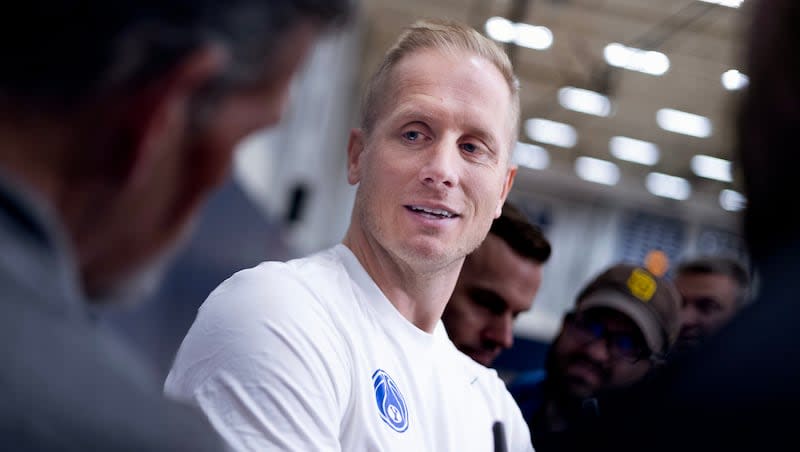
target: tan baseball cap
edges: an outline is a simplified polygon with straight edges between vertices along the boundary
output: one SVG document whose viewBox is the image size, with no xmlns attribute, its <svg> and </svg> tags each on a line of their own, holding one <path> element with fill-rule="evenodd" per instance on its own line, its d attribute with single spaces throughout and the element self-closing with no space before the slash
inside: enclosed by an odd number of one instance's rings
<svg viewBox="0 0 800 452">
<path fill-rule="evenodd" d="M 628 316 L 640 329 L 651 351 L 658 353 L 666 353 L 675 342 L 680 329 L 680 294 L 670 281 L 658 277 L 643 267 L 627 264 L 617 264 L 607 269 L 587 285 L 578 295 L 576 306 L 578 312 L 597 307 L 602 307 L 616 310 Z"/>
</svg>

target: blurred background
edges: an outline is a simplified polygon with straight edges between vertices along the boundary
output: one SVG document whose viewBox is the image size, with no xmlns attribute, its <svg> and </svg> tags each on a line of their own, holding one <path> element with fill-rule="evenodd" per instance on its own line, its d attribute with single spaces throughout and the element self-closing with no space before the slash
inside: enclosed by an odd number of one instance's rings
<svg viewBox="0 0 800 452">
<path fill-rule="evenodd" d="M 554 247 L 551 259 L 544 268 L 543 284 L 531 311 L 520 316 L 515 327 L 516 344 L 495 362 L 501 373 L 539 367 L 545 350 L 582 285 L 609 263 L 625 260 L 641 263 L 648 251 L 661 250 L 673 264 L 683 258 L 703 254 L 731 255 L 748 262 L 739 232 L 740 211 L 747 202 L 740 193 L 740 178 L 732 161 L 736 100 L 747 86 L 747 76 L 740 71 L 743 33 L 748 13 L 746 1 L 729 0 L 363 0 L 360 18 L 348 29 L 321 42 L 303 72 L 294 81 L 289 109 L 279 128 L 253 135 L 241 144 L 231 177 L 203 210 L 187 248 L 179 255 L 160 292 L 142 305 L 108 315 L 106 322 L 135 340 L 164 376 L 200 305 L 213 288 L 236 271 L 266 260 L 285 260 L 323 249 L 340 241 L 348 224 L 355 190 L 346 183 L 345 161 L 348 130 L 357 125 L 361 86 L 403 27 L 420 18 L 439 17 L 464 21 L 506 47 L 521 83 L 522 126 L 514 158 L 520 169 L 510 196 L 543 229 Z"/>
</svg>

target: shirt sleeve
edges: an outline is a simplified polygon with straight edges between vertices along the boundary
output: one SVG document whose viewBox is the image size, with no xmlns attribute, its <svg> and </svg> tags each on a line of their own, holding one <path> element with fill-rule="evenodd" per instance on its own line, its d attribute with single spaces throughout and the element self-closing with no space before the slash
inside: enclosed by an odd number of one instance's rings
<svg viewBox="0 0 800 452">
<path fill-rule="evenodd" d="M 335 327 L 330 314 L 312 290 L 282 263 L 269 263 L 238 273 L 218 287 L 207 299 L 182 344 L 165 385 L 167 395 L 189 400 L 198 405 L 235 451 L 280 450 L 287 451 L 340 451 L 339 434 L 343 414 L 346 410 L 350 391 L 349 359 L 343 339 Z"/>
</svg>

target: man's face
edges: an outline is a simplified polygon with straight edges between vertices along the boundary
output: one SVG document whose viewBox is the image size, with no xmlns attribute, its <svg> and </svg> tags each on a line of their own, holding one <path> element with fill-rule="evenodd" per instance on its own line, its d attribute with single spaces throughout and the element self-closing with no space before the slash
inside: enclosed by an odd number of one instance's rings
<svg viewBox="0 0 800 452">
<path fill-rule="evenodd" d="M 498 217 L 513 180 L 514 170 L 508 168 L 512 128 L 510 91 L 499 71 L 485 59 L 469 54 L 423 50 L 405 57 L 394 68 L 373 130 L 368 133 L 358 130 L 352 131 L 349 149 L 349 183 L 358 183 L 352 229 L 380 254 L 384 254 L 403 267 L 413 268 L 415 272 L 435 271 L 457 263 L 483 240 L 494 218 Z"/>
<path fill-rule="evenodd" d="M 583 398 L 595 396 L 599 391 L 629 386 L 643 378 L 652 367 L 652 362 L 647 358 L 650 354 L 640 330 L 629 317 L 617 311 L 599 308 L 591 308 L 566 318 L 561 331 L 552 347 L 551 367 L 548 371 L 570 397 Z"/>
<path fill-rule="evenodd" d="M 449 336 L 458 349 L 483 365 L 490 366 L 502 350 L 511 347 L 513 343 L 512 325 L 517 315 L 530 309 L 542 280 L 542 265 L 518 254 L 502 238 L 490 233 L 479 247 L 466 258 L 456 286 L 442 318 Z"/>
<path fill-rule="evenodd" d="M 737 304 L 738 286 L 734 279 L 722 274 L 687 274 L 678 274 L 674 281 L 675 285 L 682 296 L 681 325 L 679 340 L 680 345 L 690 345 L 695 343 L 703 337 L 715 332 L 732 318 L 737 310 Z"/>
</svg>

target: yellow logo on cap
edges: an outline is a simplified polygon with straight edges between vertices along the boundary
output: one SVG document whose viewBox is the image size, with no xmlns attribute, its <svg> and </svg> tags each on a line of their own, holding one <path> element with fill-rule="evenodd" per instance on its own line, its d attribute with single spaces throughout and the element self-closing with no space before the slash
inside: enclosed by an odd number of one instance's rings
<svg viewBox="0 0 800 452">
<path fill-rule="evenodd" d="M 657 284 L 654 278 L 642 269 L 636 268 L 632 272 L 627 281 L 627 286 L 632 295 L 644 302 L 649 302 L 656 290 Z"/>
</svg>

